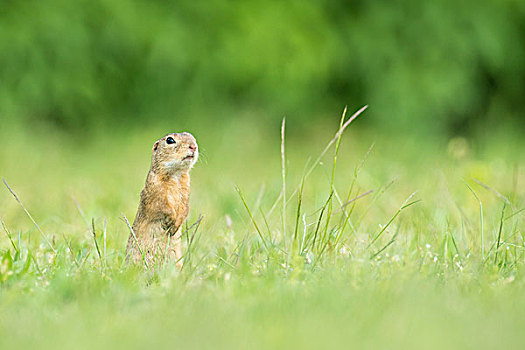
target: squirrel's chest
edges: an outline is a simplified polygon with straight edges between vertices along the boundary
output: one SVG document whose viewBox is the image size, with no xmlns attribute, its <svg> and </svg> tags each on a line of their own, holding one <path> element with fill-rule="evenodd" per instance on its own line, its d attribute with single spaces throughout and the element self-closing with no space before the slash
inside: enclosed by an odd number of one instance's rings
<svg viewBox="0 0 525 350">
<path fill-rule="evenodd" d="M 177 184 L 169 187 L 166 193 L 166 205 L 171 212 L 176 216 L 183 216 L 187 215 L 189 206 L 189 191 L 184 191 L 184 188 L 182 188 Z"/>
<path fill-rule="evenodd" d="M 181 193 L 173 192 L 168 192 L 166 195 L 166 206 L 172 211 L 177 212 L 179 211 L 181 206 L 183 206 L 183 199 Z"/>
</svg>

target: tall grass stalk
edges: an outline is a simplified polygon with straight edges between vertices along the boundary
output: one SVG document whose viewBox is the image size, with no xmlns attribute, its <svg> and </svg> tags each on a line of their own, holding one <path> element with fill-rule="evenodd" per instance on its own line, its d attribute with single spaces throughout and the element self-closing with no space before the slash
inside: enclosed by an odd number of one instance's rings
<svg viewBox="0 0 525 350">
<path fill-rule="evenodd" d="M 361 114 L 368 108 L 368 105 L 365 105 L 353 114 L 343 125 L 338 131 L 335 135 L 328 143 L 323 150 L 316 159 L 315 159 L 310 167 L 305 167 L 308 169 L 303 176 L 305 180 L 306 180 L 320 163 L 323 158 L 330 148 L 336 142 L 339 137 L 350 124 Z M 282 191 L 269 210 L 268 215 L 271 215 L 274 210 L 282 198 Z M 299 189 L 299 186 L 294 189 L 288 200 L 290 200 L 295 197 Z"/>
<path fill-rule="evenodd" d="M 248 213 L 255 228 L 267 252 L 269 249 L 265 239 L 255 219 L 252 214 L 250 209 L 241 191 L 238 186 L 234 186 L 243 203 L 245 208 Z"/>
<path fill-rule="evenodd" d="M 4 221 L 0 218 L 0 224 L 2 227 L 15 251 L 18 255 L 20 255 L 20 251 L 19 249 L 13 240 L 10 231 L 7 227 Z"/>
<path fill-rule="evenodd" d="M 480 225 L 481 255 L 481 259 L 483 262 L 485 258 L 484 247 L 484 236 L 483 207 L 482 201 L 479 198 L 477 194 L 471 187 L 468 183 L 465 182 L 466 185 L 478 202 L 479 206 Z"/>
<path fill-rule="evenodd" d="M 40 233 L 44 239 L 44 240 L 56 255 L 57 251 L 51 242 L 30 213 L 23 204 L 19 198 L 8 184 L 6 180 L 4 178 L 3 180 L 4 184 L 13 196 L 15 199 L 23 209 L 34 225 Z"/>
<path fill-rule="evenodd" d="M 192 261 L 193 253 L 198 242 L 200 237 L 200 233 L 197 237 L 197 232 L 201 233 L 199 230 L 203 217 L 201 213 L 197 220 L 191 225 L 185 229 L 181 236 L 186 236 L 188 241 L 185 254 L 184 255 L 185 260 L 185 264 L 183 264 L 183 270 L 187 265 L 191 265 Z M 190 238 L 189 232 L 194 228 L 194 229 L 192 234 Z"/>
<path fill-rule="evenodd" d="M 500 247 L 501 241 L 502 231 L 503 227 L 505 210 L 506 206 L 507 203 L 505 202 L 504 201 L 502 210 L 501 215 L 497 237 L 497 243 L 496 247 L 495 258 L 494 263 L 496 264 L 497 263 L 498 253 Z"/>
<path fill-rule="evenodd" d="M 295 255 L 297 252 L 297 248 L 299 247 L 298 242 L 298 235 L 299 223 L 301 215 L 301 208 L 303 196 L 304 182 L 304 178 L 301 182 L 301 184 L 300 189 L 297 195 L 298 200 L 297 205 L 297 209 L 295 221 L 295 226 L 293 239 L 292 252 Z"/>
<path fill-rule="evenodd" d="M 327 207 L 331 201 L 332 195 L 333 197 L 333 192 L 331 192 L 328 197 L 320 212 L 319 218 L 318 219 L 316 223 L 316 228 L 313 235 L 313 239 L 311 247 L 313 251 L 314 250 L 316 245 L 318 234 L 319 236 L 319 231 L 321 223 L 322 223 L 323 215 Z"/>
<path fill-rule="evenodd" d="M 282 188 L 282 221 L 283 239 L 286 243 L 286 236 L 287 238 L 286 231 L 286 168 L 285 145 L 285 131 L 286 117 L 282 118 L 281 131 L 281 166 Z"/>
<path fill-rule="evenodd" d="M 126 216 L 124 215 L 123 214 L 123 219 L 125 222 L 134 240 L 134 242 L 136 245 L 142 257 L 144 265 L 147 267 L 145 268 L 149 268 L 149 266 L 145 256 L 145 254 L 141 248 L 135 233 Z"/>
<path fill-rule="evenodd" d="M 370 248 L 382 235 L 386 230 L 392 223 L 401 213 L 402 211 L 411 206 L 417 203 L 421 200 L 418 200 L 410 202 L 411 198 L 418 192 L 416 191 L 411 194 L 403 203 L 400 208 L 399 208 L 385 225 L 382 225 L 379 231 L 374 237 L 368 245 L 367 248 Z"/>
<path fill-rule="evenodd" d="M 96 237 L 95 221 L 93 217 L 91 222 L 92 224 L 92 232 L 94 243 L 99 259 L 101 265 L 103 264 L 102 255 L 98 244 L 97 235 Z"/>
<path fill-rule="evenodd" d="M 104 266 L 107 267 L 107 218 L 105 218 L 104 221 L 103 242 L 104 240 Z"/>
<path fill-rule="evenodd" d="M 323 231 L 323 235 L 321 240 L 322 248 L 318 258 L 319 259 L 326 247 L 331 236 L 328 234 L 330 221 L 332 214 L 333 203 L 332 198 L 333 198 L 332 194 L 337 197 L 337 192 L 335 188 L 335 179 L 337 160 L 338 155 L 342 138 L 344 122 L 346 116 L 347 110 L 347 106 L 345 106 L 340 120 L 339 129 L 337 133 L 337 138 L 334 153 L 332 165 L 332 170 L 330 184 L 330 199 L 328 205 L 325 226 Z"/>
</svg>

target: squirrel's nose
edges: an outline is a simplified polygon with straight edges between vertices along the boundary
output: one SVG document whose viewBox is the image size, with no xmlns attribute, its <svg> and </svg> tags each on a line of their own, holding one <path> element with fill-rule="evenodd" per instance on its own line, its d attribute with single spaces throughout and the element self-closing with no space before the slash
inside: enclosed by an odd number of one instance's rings
<svg viewBox="0 0 525 350">
<path fill-rule="evenodd" d="M 194 152 L 195 151 L 197 150 L 197 146 L 196 145 L 192 143 L 192 144 L 189 145 L 189 149 Z"/>
</svg>

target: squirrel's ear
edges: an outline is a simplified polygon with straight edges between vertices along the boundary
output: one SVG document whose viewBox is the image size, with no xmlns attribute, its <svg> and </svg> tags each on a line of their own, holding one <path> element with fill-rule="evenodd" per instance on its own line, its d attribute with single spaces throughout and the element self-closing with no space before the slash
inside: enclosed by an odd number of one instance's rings
<svg viewBox="0 0 525 350">
<path fill-rule="evenodd" d="M 153 146 L 153 152 L 154 154 L 157 149 L 160 142 L 160 140 L 157 140 Z"/>
</svg>

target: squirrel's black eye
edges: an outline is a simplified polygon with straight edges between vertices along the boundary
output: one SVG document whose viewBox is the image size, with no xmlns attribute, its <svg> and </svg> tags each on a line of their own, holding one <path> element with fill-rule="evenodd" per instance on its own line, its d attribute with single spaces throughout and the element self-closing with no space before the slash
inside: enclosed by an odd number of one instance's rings
<svg viewBox="0 0 525 350">
<path fill-rule="evenodd" d="M 175 144 L 176 141 L 171 137 L 169 137 L 166 139 L 166 143 L 169 144 Z"/>
</svg>

